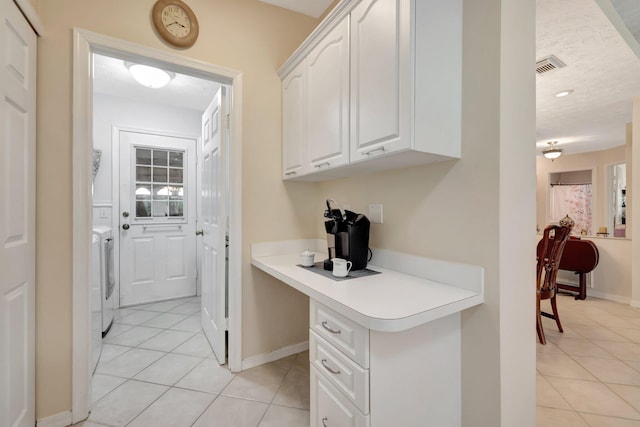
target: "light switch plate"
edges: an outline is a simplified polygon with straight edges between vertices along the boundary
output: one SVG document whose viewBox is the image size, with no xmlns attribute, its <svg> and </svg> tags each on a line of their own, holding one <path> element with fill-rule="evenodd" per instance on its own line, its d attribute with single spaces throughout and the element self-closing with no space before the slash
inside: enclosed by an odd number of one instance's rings
<svg viewBox="0 0 640 427">
<path fill-rule="evenodd" d="M 371 223 L 383 224 L 383 205 L 381 204 L 369 204 L 369 219 Z"/>
</svg>

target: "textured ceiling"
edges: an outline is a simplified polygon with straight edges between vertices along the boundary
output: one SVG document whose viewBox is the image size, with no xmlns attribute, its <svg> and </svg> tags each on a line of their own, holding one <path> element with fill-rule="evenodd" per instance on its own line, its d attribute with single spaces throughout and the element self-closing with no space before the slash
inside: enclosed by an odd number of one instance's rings
<svg viewBox="0 0 640 427">
<path fill-rule="evenodd" d="M 632 98 L 640 95 L 640 61 L 626 43 L 594 0 L 536 0 L 537 60 L 554 54 L 568 66 L 536 77 L 537 89 L 537 145 L 541 151 L 549 140 L 557 140 L 566 153 L 574 153 L 604 149 L 625 144 L 625 124 L 631 121 Z M 558 92 L 568 89 L 575 90 L 572 95 L 561 98 L 553 96 Z M 635 10 L 640 6 L 640 0 L 632 0 Z"/>
<path fill-rule="evenodd" d="M 259 0 L 259 1 L 277 6 L 297 12 L 316 18 L 320 17 L 333 1 L 334 0 Z"/>
<path fill-rule="evenodd" d="M 568 66 L 536 77 L 537 109 L 537 140 L 538 152 L 545 148 L 547 141 L 557 141 L 567 154 L 611 148 L 625 143 L 625 126 L 631 119 L 632 98 L 640 95 L 640 60 L 629 47 L 594 0 L 536 0 L 536 24 L 537 60 L 553 54 Z M 138 84 L 132 79 L 121 60 L 96 55 L 94 87 L 96 92 L 202 111 L 219 86 L 213 82 L 178 74 L 165 89 L 149 89 Z M 259 0 L 314 16 L 321 15 L 333 0 Z M 597 0 L 611 2 L 632 32 L 638 33 L 640 26 L 640 0 Z M 555 98 L 554 93 L 573 88 L 574 94 L 563 98 Z"/>
<path fill-rule="evenodd" d="M 160 89 L 147 88 L 137 83 L 130 74 L 126 68 L 123 60 L 101 55 L 94 54 L 94 79 L 93 84 L 94 92 L 135 100 L 170 106 L 177 108 L 189 109 L 203 112 L 208 104 L 212 100 L 220 85 L 214 82 L 177 73 L 168 85 Z"/>
</svg>

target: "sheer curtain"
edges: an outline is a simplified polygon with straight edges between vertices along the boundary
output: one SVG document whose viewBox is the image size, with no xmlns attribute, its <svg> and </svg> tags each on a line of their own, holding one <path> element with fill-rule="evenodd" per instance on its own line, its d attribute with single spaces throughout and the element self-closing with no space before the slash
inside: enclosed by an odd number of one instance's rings
<svg viewBox="0 0 640 427">
<path fill-rule="evenodd" d="M 566 215 L 568 215 L 576 222 L 571 234 L 580 234 L 584 230 L 587 235 L 592 233 L 592 184 L 577 184 L 575 185 L 555 185 L 551 187 L 551 220 L 556 223 Z"/>
</svg>

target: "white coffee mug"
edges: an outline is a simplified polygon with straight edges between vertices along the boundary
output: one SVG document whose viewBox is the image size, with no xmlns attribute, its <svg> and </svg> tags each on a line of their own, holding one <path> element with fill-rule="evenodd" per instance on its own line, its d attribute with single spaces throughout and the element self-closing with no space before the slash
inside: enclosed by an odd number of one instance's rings
<svg viewBox="0 0 640 427">
<path fill-rule="evenodd" d="M 333 264 L 333 268 L 332 272 L 333 276 L 340 277 L 346 277 L 350 271 L 352 267 L 352 261 L 347 261 L 343 259 L 337 258 L 332 259 Z"/>
</svg>

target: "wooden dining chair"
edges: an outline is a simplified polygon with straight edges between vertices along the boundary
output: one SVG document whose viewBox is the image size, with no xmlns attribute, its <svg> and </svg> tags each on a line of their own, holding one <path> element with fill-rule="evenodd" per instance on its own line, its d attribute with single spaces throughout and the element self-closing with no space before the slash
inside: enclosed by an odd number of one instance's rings
<svg viewBox="0 0 640 427">
<path fill-rule="evenodd" d="M 569 223 L 568 225 L 550 225 L 545 228 L 540 246 L 538 245 L 536 282 L 537 296 L 537 333 L 541 344 L 546 344 L 546 341 L 542 324 L 542 315 L 555 319 L 559 331 L 564 332 L 559 318 L 556 301 L 556 296 L 557 288 L 556 279 L 561 257 L 572 227 Z M 543 313 L 541 310 L 541 300 L 549 299 L 553 314 Z"/>
</svg>

